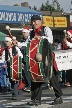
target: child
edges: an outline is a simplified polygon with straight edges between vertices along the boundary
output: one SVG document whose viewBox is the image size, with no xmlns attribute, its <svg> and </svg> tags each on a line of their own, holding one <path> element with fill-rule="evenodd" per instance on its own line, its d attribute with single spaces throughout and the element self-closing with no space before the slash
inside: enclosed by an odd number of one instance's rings
<svg viewBox="0 0 72 108">
<path fill-rule="evenodd" d="M 6 88 L 6 79 L 7 71 L 7 67 L 6 62 L 3 62 L 0 57 L 0 80 L 1 88 L 1 92 L 5 92 Z"/>
</svg>

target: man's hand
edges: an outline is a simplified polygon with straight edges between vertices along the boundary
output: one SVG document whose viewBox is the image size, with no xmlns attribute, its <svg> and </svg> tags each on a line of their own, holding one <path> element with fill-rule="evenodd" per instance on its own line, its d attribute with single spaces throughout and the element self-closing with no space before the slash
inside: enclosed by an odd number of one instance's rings
<svg viewBox="0 0 72 108">
<path fill-rule="evenodd" d="M 22 62 L 22 68 L 24 71 L 24 64 Z"/>
<path fill-rule="evenodd" d="M 18 41 L 16 39 L 16 45 L 18 45 Z"/>
<path fill-rule="evenodd" d="M 16 55 L 11 58 L 15 58 L 19 55 L 17 53 Z"/>
<path fill-rule="evenodd" d="M 6 75 L 8 76 L 8 72 Z"/>
<path fill-rule="evenodd" d="M 6 68 L 8 66 L 4 65 L 3 68 Z"/>
<path fill-rule="evenodd" d="M 22 62 L 22 68 L 24 68 L 24 64 Z"/>
</svg>

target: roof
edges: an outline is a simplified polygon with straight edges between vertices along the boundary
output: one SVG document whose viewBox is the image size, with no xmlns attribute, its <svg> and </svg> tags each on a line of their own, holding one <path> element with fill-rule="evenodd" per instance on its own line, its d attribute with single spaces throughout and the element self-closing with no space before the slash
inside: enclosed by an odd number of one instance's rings
<svg viewBox="0 0 72 108">
<path fill-rule="evenodd" d="M 28 8 L 26 7 L 20 6 L 16 6 L 4 5 L 0 5 L 0 10 L 5 11 L 10 11 L 14 12 L 12 11 L 16 12 L 20 12 L 31 13 L 35 13 L 40 14 L 42 13 Z"/>
<path fill-rule="evenodd" d="M 38 15 L 42 17 L 42 13 L 28 8 L 27 7 L 17 6 L 1 5 L 0 6 L 0 23 L 5 23 L 9 24 L 7 23 L 14 24 L 21 24 L 23 22 L 26 24 L 29 20 L 30 22 L 31 16 L 35 14 L 36 15 Z"/>
</svg>

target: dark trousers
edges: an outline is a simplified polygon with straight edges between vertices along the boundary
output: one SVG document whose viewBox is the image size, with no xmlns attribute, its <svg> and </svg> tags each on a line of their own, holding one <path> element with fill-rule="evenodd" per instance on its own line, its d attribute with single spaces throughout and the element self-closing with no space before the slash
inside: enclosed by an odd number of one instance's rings
<svg viewBox="0 0 72 108">
<path fill-rule="evenodd" d="M 18 81 L 15 82 L 15 81 L 10 82 L 12 83 L 13 92 L 12 93 L 12 97 L 17 97 L 18 95 Z"/>
<path fill-rule="evenodd" d="M 18 95 L 18 81 L 16 81 L 16 82 L 11 79 L 10 78 L 10 67 L 8 67 L 8 77 L 10 81 L 11 85 L 11 87 L 13 90 L 12 95 L 13 97 L 17 97 Z"/>
<path fill-rule="evenodd" d="M 51 84 L 53 87 L 54 93 L 55 91 L 55 96 L 58 97 L 62 96 L 63 93 L 62 92 L 59 82 L 59 71 L 57 72 L 53 66 L 53 74 L 51 80 Z"/>
<path fill-rule="evenodd" d="M 59 83 L 56 75 L 54 73 L 51 79 L 51 84 L 53 87 L 55 94 L 56 97 L 58 97 L 62 96 L 62 91 Z"/>
<path fill-rule="evenodd" d="M 30 88 L 31 84 L 31 80 L 28 74 L 27 67 L 26 65 L 24 66 L 23 75 L 26 86 L 27 84 Z"/>
<path fill-rule="evenodd" d="M 41 101 L 42 89 L 42 84 L 44 83 L 40 82 L 31 82 L 31 100 L 37 100 Z"/>
<path fill-rule="evenodd" d="M 35 100 L 35 99 L 40 101 L 41 100 L 42 90 L 42 84 L 45 84 L 41 82 L 32 82 L 31 85 L 31 100 Z M 58 82 L 58 77 L 55 71 L 54 72 L 54 73 L 51 79 L 51 83 L 53 87 L 55 94 L 56 97 L 58 97 L 62 96 L 62 91 L 60 86 Z"/>
</svg>

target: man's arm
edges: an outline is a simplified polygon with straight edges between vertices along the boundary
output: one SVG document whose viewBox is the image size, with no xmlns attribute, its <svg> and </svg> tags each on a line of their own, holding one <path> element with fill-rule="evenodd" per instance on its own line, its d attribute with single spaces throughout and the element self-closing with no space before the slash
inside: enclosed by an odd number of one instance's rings
<svg viewBox="0 0 72 108">
<path fill-rule="evenodd" d="M 66 40 L 66 45 L 70 48 L 72 48 L 72 43 L 71 43 L 67 41 Z"/>
<path fill-rule="evenodd" d="M 18 51 L 18 57 L 19 55 L 22 59 L 23 57 L 23 55 L 18 47 L 16 47 L 17 53 Z"/>
<path fill-rule="evenodd" d="M 47 39 L 49 43 L 53 44 L 53 37 L 52 32 L 50 28 L 46 26 L 44 29 L 44 32 L 45 36 L 42 36 L 42 37 Z"/>
</svg>

